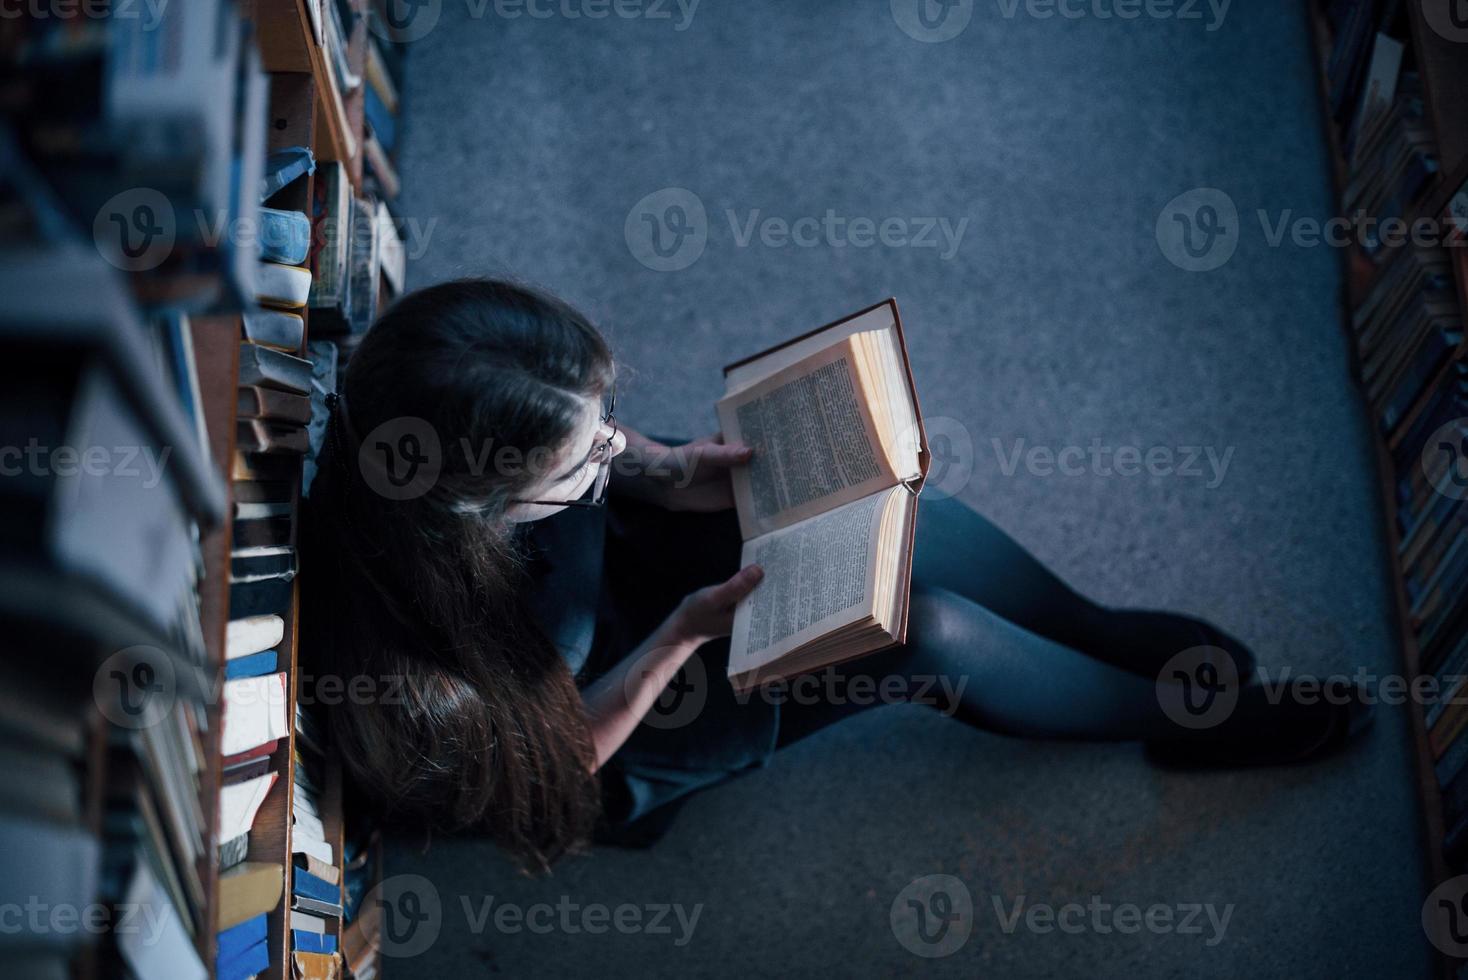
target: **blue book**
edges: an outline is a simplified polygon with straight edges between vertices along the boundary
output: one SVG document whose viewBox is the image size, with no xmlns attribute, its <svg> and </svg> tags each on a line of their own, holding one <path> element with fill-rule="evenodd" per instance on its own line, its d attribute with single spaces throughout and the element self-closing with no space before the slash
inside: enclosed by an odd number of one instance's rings
<svg viewBox="0 0 1468 980">
<path fill-rule="evenodd" d="M 241 951 L 236 955 L 228 959 L 216 959 L 216 980 L 243 980 L 266 971 L 269 966 L 269 955 L 266 940 L 262 938 L 259 942 Z"/>
<path fill-rule="evenodd" d="M 260 258 L 288 265 L 299 265 L 305 262 L 309 254 L 311 235 L 310 221 L 303 212 L 287 211 L 261 207 L 259 211 L 258 244 Z"/>
<path fill-rule="evenodd" d="M 330 934 L 319 934 L 304 930 L 292 930 L 293 948 L 298 951 L 330 954 L 337 951 L 337 937 Z"/>
<path fill-rule="evenodd" d="M 365 86 L 364 113 L 371 126 L 374 134 L 385 151 L 391 153 L 395 145 L 396 133 L 396 121 L 394 116 L 382 101 L 371 85 Z"/>
<path fill-rule="evenodd" d="M 226 680 L 261 676 L 276 672 L 277 650 L 267 650 L 226 661 Z"/>
<path fill-rule="evenodd" d="M 293 894 L 339 906 L 341 899 L 340 888 L 326 881 L 297 866 L 293 871 Z"/>
<path fill-rule="evenodd" d="M 301 176 L 314 173 L 316 166 L 311 150 L 303 145 L 284 148 L 271 152 L 267 158 L 258 199 L 262 204 L 270 197 Z"/>
<path fill-rule="evenodd" d="M 216 964 L 235 958 L 252 946 L 264 941 L 267 936 L 267 916 L 262 913 L 218 934 Z"/>
</svg>

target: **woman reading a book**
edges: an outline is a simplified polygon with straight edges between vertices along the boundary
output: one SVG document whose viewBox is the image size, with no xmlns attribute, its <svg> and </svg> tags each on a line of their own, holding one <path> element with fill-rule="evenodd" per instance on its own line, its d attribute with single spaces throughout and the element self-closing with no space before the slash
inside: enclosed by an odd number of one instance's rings
<svg viewBox="0 0 1468 980">
<path fill-rule="evenodd" d="M 616 413 L 613 357 L 586 319 L 554 299 L 496 281 L 460 281 L 420 290 L 401 299 L 366 335 L 344 374 L 302 527 L 304 667 L 311 674 L 370 680 L 375 697 L 347 697 L 329 713 L 334 740 L 356 784 L 393 820 L 451 830 L 484 829 L 528 868 L 539 869 L 598 833 L 621 844 L 650 842 L 689 793 L 766 764 L 776 751 L 884 698 L 778 697 L 763 689 L 737 695 L 726 677 L 727 637 L 739 602 L 762 586 L 759 566 L 743 567 L 729 473 L 750 462 L 750 451 L 713 436 L 673 452 L 629 429 Z M 919 501 L 907 642 L 828 669 L 842 685 L 812 684 L 806 690 L 855 690 L 858 678 L 880 691 L 928 692 L 923 700 L 974 726 L 1020 736 L 1144 741 L 1160 761 L 1199 766 L 1297 762 L 1338 749 L 1369 718 L 1354 687 L 1347 698 L 1296 697 L 1295 689 L 1250 683 L 1254 658 L 1238 641 L 1203 621 L 1170 613 L 1104 608 L 1075 593 L 993 525 L 955 500 Z M 1157 678 L 1187 650 L 1210 650 L 1194 674 L 1180 673 L 1181 695 L 1208 703 L 1207 682 L 1224 666 L 1238 675 L 1226 716 L 1198 725 L 1163 703 Z"/>
</svg>

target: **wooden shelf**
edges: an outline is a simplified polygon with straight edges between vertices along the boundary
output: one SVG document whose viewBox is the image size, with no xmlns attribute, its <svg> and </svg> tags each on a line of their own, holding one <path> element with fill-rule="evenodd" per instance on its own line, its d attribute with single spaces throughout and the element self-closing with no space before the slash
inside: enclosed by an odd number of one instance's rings
<svg viewBox="0 0 1468 980">
<path fill-rule="evenodd" d="M 1449 198 L 1468 180 L 1468 119 L 1454 119 L 1449 109 L 1460 114 L 1468 99 L 1468 59 L 1462 47 L 1445 41 L 1424 23 L 1421 5 L 1409 3 L 1412 47 L 1428 98 L 1430 120 L 1438 141 L 1440 172 L 1405 220 L 1444 216 Z M 1375 411 L 1370 412 L 1369 426 L 1384 528 L 1385 563 L 1390 570 L 1392 600 L 1405 677 L 1411 679 L 1421 675 L 1421 652 L 1412 627 L 1411 606 L 1400 561 L 1401 536 L 1398 530 L 1397 480 L 1392 453 L 1454 363 L 1464 360 L 1468 345 L 1466 341 L 1447 359 L 1398 424 L 1390 442 L 1382 431 Z M 1408 698 L 1416 781 L 1422 810 L 1422 830 L 1428 891 L 1454 875 L 1442 851 L 1447 831 L 1442 797 L 1426 726 L 1426 706 Z M 1319 0 L 1310 0 L 1309 7 L 1321 94 L 1324 126 L 1338 201 L 1346 188 L 1350 175 L 1329 110 L 1329 86 L 1326 68 L 1333 42 Z M 1341 325 L 1350 353 L 1353 375 L 1360 378 L 1360 363 L 1350 314 L 1369 289 L 1376 268 L 1355 244 L 1341 251 L 1344 276 Z M 1459 250 L 1449 250 L 1462 314 L 1468 321 L 1468 257 Z M 1435 975 L 1444 978 L 1455 977 L 1462 960 L 1435 954 Z M 1424 0 L 1428 3 L 1447 3 L 1453 0 Z"/>
<path fill-rule="evenodd" d="M 1468 102 L 1468 55 L 1465 42 L 1448 39 L 1429 23 L 1429 7 L 1433 22 L 1444 24 L 1453 22 L 1448 9 L 1459 0 L 1415 0 L 1407 5 L 1411 42 L 1419 72 L 1422 77 L 1429 117 L 1438 140 L 1439 158 L 1444 172 L 1456 172 L 1468 159 L 1468 122 L 1463 115 Z M 1468 36 L 1468 25 L 1463 32 Z"/>
<path fill-rule="evenodd" d="M 355 190 L 360 192 L 362 143 L 362 87 L 344 96 L 329 63 L 329 55 L 316 40 L 304 0 L 249 0 L 245 10 L 254 23 L 262 55 L 262 64 L 267 72 L 309 75 L 315 82 L 316 102 L 314 127 L 296 145 L 311 145 L 318 160 L 336 161 L 345 164 Z M 366 22 L 359 21 L 348 44 L 348 66 L 359 75 L 365 62 Z"/>
</svg>

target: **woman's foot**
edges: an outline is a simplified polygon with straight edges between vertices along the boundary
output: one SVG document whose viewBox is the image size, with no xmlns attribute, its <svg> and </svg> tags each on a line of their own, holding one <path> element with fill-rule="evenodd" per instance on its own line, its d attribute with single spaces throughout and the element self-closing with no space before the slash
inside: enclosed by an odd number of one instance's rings
<svg viewBox="0 0 1468 980">
<path fill-rule="evenodd" d="M 1233 713 L 1215 728 L 1147 742 L 1147 755 L 1154 764 L 1170 768 L 1235 768 L 1306 763 L 1336 753 L 1374 721 L 1373 702 L 1365 688 L 1354 682 L 1319 683 L 1298 679 L 1278 688 L 1251 683 L 1240 690 L 1240 701 Z"/>
</svg>

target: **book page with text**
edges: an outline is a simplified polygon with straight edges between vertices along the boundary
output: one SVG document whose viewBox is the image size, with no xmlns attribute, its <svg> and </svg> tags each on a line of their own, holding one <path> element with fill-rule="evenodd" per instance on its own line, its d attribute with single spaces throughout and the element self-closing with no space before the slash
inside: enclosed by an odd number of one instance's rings
<svg viewBox="0 0 1468 980">
<path fill-rule="evenodd" d="M 725 441 L 746 443 L 756 450 L 750 464 L 732 471 L 733 485 L 742 534 L 746 539 L 786 526 L 893 485 L 898 480 L 880 447 L 867 391 L 863 389 L 856 366 L 858 357 L 850 337 L 839 343 L 721 400 L 716 407 Z"/>
<path fill-rule="evenodd" d="M 872 614 L 876 604 L 877 556 L 883 511 L 893 491 L 880 491 L 841 507 L 744 543 L 740 566 L 758 563 L 765 569 L 765 579 L 736 609 L 732 631 L 729 668 L 731 675 L 753 670 L 775 660 L 812 639 Z"/>
</svg>

